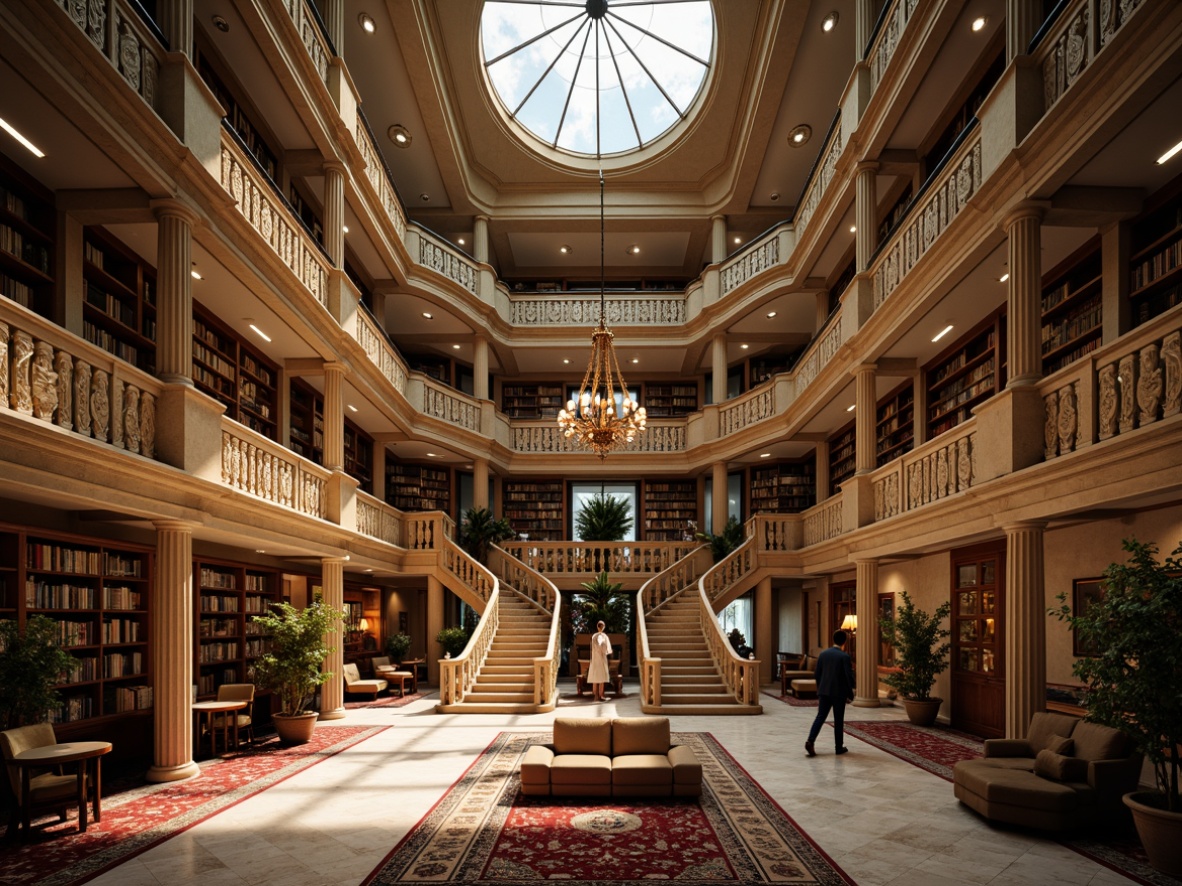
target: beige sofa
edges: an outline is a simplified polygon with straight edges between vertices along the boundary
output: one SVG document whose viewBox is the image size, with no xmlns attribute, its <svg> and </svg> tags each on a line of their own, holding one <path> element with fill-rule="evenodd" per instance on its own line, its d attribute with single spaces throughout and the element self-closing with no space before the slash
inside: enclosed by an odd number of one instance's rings
<svg viewBox="0 0 1182 886">
<path fill-rule="evenodd" d="M 954 794 L 963 803 L 990 820 L 1050 830 L 1061 831 L 1112 819 L 1123 814 L 1122 795 L 1137 788 L 1141 767 L 1141 755 L 1132 751 L 1128 737 L 1119 731 L 1062 714 L 1035 713 L 1026 739 L 991 739 L 984 742 L 984 757 L 957 763 L 953 768 Z"/>
<path fill-rule="evenodd" d="M 629 718 L 557 718 L 554 723 L 552 744 L 530 746 L 521 765 L 521 792 L 533 796 L 666 797 L 699 797 L 702 789 L 702 766 L 688 746 L 671 746 L 669 719 L 656 717 Z"/>
</svg>

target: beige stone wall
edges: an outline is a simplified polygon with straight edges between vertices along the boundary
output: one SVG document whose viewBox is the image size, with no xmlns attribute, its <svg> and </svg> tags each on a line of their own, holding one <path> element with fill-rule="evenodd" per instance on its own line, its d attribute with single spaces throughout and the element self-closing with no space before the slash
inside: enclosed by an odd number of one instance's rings
<svg viewBox="0 0 1182 886">
<path fill-rule="evenodd" d="M 930 612 L 949 599 L 951 557 L 947 551 L 904 562 L 880 566 L 879 579 L 879 593 L 894 593 L 898 602 L 900 592 L 906 590 L 916 606 L 925 611 Z M 951 697 L 950 671 L 946 671 L 938 677 L 933 691 L 935 696 L 947 699 Z M 949 704 L 947 700 L 940 711 L 943 716 L 949 716 Z M 879 688 L 884 691 L 888 688 L 883 684 Z"/>
</svg>

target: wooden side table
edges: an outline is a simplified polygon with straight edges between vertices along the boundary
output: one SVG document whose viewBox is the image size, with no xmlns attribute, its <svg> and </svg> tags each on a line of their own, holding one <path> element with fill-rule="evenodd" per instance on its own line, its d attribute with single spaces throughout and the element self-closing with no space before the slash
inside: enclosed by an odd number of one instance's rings
<svg viewBox="0 0 1182 886">
<path fill-rule="evenodd" d="M 86 741 L 54 744 L 25 750 L 11 759 L 10 763 L 22 769 L 22 819 L 23 832 L 27 836 L 30 830 L 30 805 L 29 801 L 31 769 L 78 762 L 77 781 L 79 808 L 79 831 L 85 833 L 88 823 L 86 789 L 86 772 L 89 760 L 94 760 L 94 784 L 93 805 L 94 821 L 101 822 L 101 757 L 111 751 L 112 743 L 101 741 Z"/>
<path fill-rule="evenodd" d="M 242 710 L 248 706 L 246 701 L 209 701 L 193 703 L 192 708 L 198 715 L 198 747 L 200 747 L 200 738 L 203 726 L 209 732 L 211 756 L 217 756 L 216 747 L 216 733 L 214 727 L 214 715 L 218 713 L 227 713 Z M 222 718 L 223 750 L 229 750 L 229 731 L 231 718 L 227 716 Z M 235 748 L 238 748 L 238 731 L 235 724 L 234 733 Z"/>
</svg>

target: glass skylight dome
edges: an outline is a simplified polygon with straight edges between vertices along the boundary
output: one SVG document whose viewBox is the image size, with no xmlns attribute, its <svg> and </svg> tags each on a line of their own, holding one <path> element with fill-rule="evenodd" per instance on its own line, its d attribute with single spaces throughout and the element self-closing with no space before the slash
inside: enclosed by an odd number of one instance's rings
<svg viewBox="0 0 1182 886">
<path fill-rule="evenodd" d="M 481 15 L 481 44 L 489 81 L 509 116 L 548 146 L 593 157 L 639 150 L 687 118 L 702 87 L 713 56 L 714 16 L 709 0 L 487 0 Z"/>
</svg>

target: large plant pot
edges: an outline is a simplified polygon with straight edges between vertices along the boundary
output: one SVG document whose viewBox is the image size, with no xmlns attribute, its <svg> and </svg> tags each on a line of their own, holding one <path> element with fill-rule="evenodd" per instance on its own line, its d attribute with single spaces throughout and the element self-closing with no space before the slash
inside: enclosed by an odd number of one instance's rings
<svg viewBox="0 0 1182 886">
<path fill-rule="evenodd" d="M 273 714 L 272 719 L 281 742 L 285 744 L 302 744 L 310 741 L 319 715 L 314 711 L 291 715 Z"/>
<path fill-rule="evenodd" d="M 913 725 L 922 726 L 933 726 L 943 702 L 940 698 L 919 699 L 903 698 L 902 703 L 909 720 Z"/>
<path fill-rule="evenodd" d="M 1174 877 L 1182 878 L 1182 812 L 1170 812 L 1165 808 L 1165 797 L 1161 793 L 1148 791 L 1125 794 L 1122 800 L 1132 812 L 1138 834 L 1146 851 L 1150 865 L 1157 870 Z"/>
</svg>

